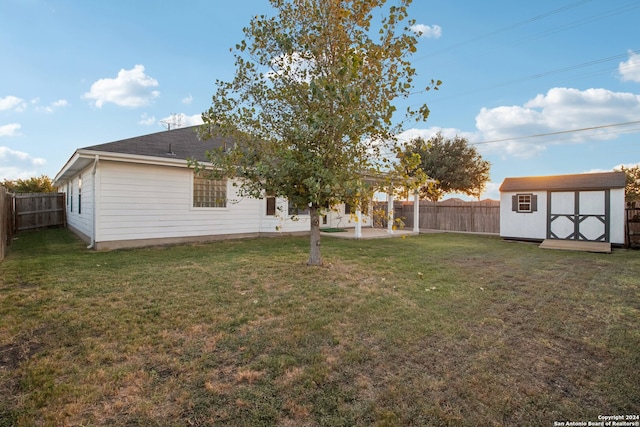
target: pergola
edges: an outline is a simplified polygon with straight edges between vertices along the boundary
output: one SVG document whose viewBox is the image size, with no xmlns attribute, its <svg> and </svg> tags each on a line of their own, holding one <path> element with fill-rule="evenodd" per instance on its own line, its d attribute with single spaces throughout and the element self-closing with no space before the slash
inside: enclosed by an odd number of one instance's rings
<svg viewBox="0 0 640 427">
<path fill-rule="evenodd" d="M 413 216 L 414 214 L 413 229 L 413 233 L 419 233 L 419 187 L 428 183 L 435 183 L 436 181 L 431 179 L 427 179 L 421 182 L 413 182 L 412 188 L 416 188 L 413 193 L 414 198 L 413 207 Z M 386 192 L 387 196 L 387 214 L 387 234 L 394 234 L 393 224 L 394 222 L 394 193 L 395 188 L 392 181 L 390 187 Z M 357 239 L 362 238 L 362 215 L 361 208 L 359 205 L 356 210 L 356 220 L 355 233 L 354 237 Z M 378 183 L 378 179 L 367 177 L 365 180 L 374 184 Z"/>
</svg>

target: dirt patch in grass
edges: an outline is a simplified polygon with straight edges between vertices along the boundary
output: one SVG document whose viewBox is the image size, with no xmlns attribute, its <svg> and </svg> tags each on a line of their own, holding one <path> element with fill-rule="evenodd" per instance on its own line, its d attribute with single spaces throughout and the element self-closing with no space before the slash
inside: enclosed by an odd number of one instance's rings
<svg viewBox="0 0 640 427">
<path fill-rule="evenodd" d="M 20 363 L 28 359 L 44 347 L 44 346 L 38 339 L 31 336 L 22 336 L 16 338 L 14 341 L 0 346 L 0 370 L 4 370 L 11 371 L 16 369 Z"/>
</svg>

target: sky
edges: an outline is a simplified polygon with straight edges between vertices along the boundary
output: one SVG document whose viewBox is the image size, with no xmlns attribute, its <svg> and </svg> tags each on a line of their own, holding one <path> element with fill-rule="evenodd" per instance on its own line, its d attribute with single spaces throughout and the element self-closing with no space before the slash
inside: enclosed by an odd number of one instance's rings
<svg viewBox="0 0 640 427">
<path fill-rule="evenodd" d="M 603 171 L 640 164 L 640 0 L 539 0 L 533 3 L 504 0 L 467 1 L 451 0 L 415 0 L 408 10 L 421 34 L 417 51 L 411 59 L 418 74 L 413 95 L 396 103 L 400 111 L 426 103 L 432 112 L 425 123 L 407 122 L 399 138 L 404 141 L 419 136 L 426 139 L 440 131 L 447 137 L 464 136 L 491 165 L 491 179 L 482 198 L 499 199 L 499 186 L 505 177 L 553 175 Z M 268 0 L 200 0 L 162 1 L 0 0 L 0 180 L 46 175 L 53 179 L 76 149 L 165 130 L 168 124 L 186 126 L 200 123 L 200 114 L 210 107 L 216 80 L 231 81 L 236 67 L 230 48 L 243 39 L 242 30 L 256 14 L 274 15 Z M 444 82 L 438 91 L 422 91 L 433 78 Z"/>
</svg>

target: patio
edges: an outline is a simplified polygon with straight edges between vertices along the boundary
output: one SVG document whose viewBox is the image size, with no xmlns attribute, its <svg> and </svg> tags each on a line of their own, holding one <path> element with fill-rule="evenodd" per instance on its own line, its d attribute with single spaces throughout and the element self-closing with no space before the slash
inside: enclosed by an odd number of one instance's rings
<svg viewBox="0 0 640 427">
<path fill-rule="evenodd" d="M 361 232 L 361 237 L 358 239 L 374 239 L 385 238 L 400 237 L 412 235 L 417 235 L 420 233 L 409 229 L 394 230 L 390 232 L 385 228 L 362 227 Z M 340 238 L 351 239 L 356 239 L 356 228 L 344 228 L 343 231 L 326 231 L 321 229 L 322 235 Z"/>
</svg>

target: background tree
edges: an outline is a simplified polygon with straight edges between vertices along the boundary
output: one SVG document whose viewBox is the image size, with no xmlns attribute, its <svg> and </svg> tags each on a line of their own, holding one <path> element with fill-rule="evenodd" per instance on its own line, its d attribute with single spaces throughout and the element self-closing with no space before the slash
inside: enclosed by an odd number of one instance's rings
<svg viewBox="0 0 640 427">
<path fill-rule="evenodd" d="M 1 183 L 7 190 L 13 193 L 44 193 L 55 192 L 58 190 L 53 187 L 51 179 L 45 175 L 40 175 L 42 176 L 25 179 L 10 180 L 6 179 Z"/>
<path fill-rule="evenodd" d="M 419 154 L 420 158 L 419 168 L 430 178 L 438 182 L 421 187 L 421 198 L 436 201 L 440 200 L 445 194 L 455 192 L 465 194 L 469 196 L 479 198 L 484 190 L 489 179 L 490 163 L 482 158 L 475 147 L 470 145 L 466 138 L 458 136 L 452 139 L 445 138 L 440 132 L 426 142 L 421 138 L 417 138 L 409 142 L 403 149 L 403 153 Z"/>
<path fill-rule="evenodd" d="M 382 152 L 383 141 L 392 140 L 401 128 L 393 124 L 396 98 L 408 96 L 413 90 L 415 72 L 407 58 L 416 51 L 417 35 L 410 28 L 415 22 L 407 18 L 411 0 L 394 1 L 394 6 L 385 6 L 387 0 L 269 0 L 278 13 L 276 17 L 256 16 L 244 30 L 245 39 L 234 48 L 236 72 L 232 82 L 218 81 L 211 108 L 203 114 L 203 137 L 215 134 L 231 137 L 235 144 L 209 153 L 215 176 L 238 177 L 240 194 L 259 198 L 267 194 L 286 198 L 291 207 L 309 211 L 311 224 L 309 265 L 321 265 L 319 218 L 323 207 L 345 202 L 354 207 L 365 207 L 373 194 L 372 178 L 379 178 L 387 165 Z M 406 115 L 416 119 L 426 119 L 430 111 L 424 104 L 416 110 L 408 109 Z M 437 88 L 440 82 L 432 81 L 428 89 Z M 204 165 L 196 165 L 198 171 Z"/>
<path fill-rule="evenodd" d="M 640 165 L 634 165 L 636 166 L 629 167 L 621 166 L 618 170 L 625 172 L 626 176 L 625 199 L 627 202 L 640 201 Z"/>
</svg>

